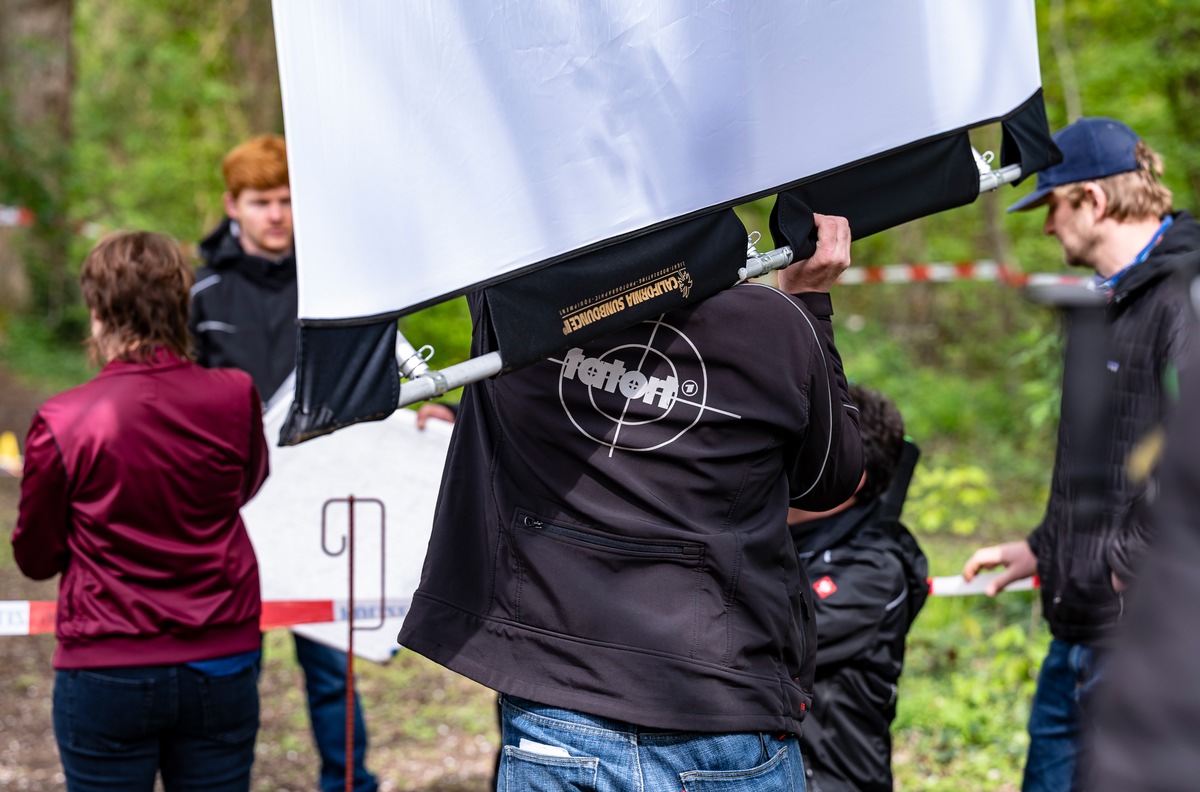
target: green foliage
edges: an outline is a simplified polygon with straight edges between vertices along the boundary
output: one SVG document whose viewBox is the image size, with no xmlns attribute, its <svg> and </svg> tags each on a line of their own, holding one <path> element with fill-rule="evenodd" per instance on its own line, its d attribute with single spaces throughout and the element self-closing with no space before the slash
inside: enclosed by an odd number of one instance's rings
<svg viewBox="0 0 1200 792">
<path fill-rule="evenodd" d="M 431 366 L 440 369 L 466 360 L 470 357 L 471 325 L 466 299 L 462 297 L 435 305 L 402 318 L 399 323 L 400 331 L 417 349 L 428 344 L 432 349 L 432 355 L 428 361 Z"/>
<path fill-rule="evenodd" d="M 25 208 L 34 214 L 34 223 L 29 232 L 12 237 L 17 251 L 25 263 L 33 298 L 33 310 L 65 337 L 78 327 L 78 323 L 64 322 L 64 311 L 78 297 L 63 259 L 73 236 L 68 226 L 67 202 L 61 188 L 63 176 L 67 171 L 71 152 L 59 137 L 44 130 L 23 128 L 15 122 L 11 88 L 0 85 L 0 204 Z"/>
<path fill-rule="evenodd" d="M 1037 605 L 1031 593 L 1008 593 L 990 601 L 981 597 L 929 598 L 909 635 L 905 670 L 901 680 L 896 721 L 894 725 L 894 768 L 898 790 L 918 789 L 949 792 L 964 789 L 1014 789 L 1019 782 L 1028 740 L 1024 727 L 1039 665 L 1048 645 L 1049 635 L 1036 628 Z"/>
<path fill-rule="evenodd" d="M 906 505 L 915 517 L 910 520 L 910 528 L 922 533 L 935 533 L 946 532 L 966 536 L 974 534 L 982 521 L 988 516 L 987 508 L 997 497 L 986 471 L 974 465 L 949 468 L 920 466 L 914 474 Z"/>
<path fill-rule="evenodd" d="M 252 134 L 276 130 L 251 128 L 239 101 L 251 87 L 243 82 L 229 45 L 231 20 L 220 15 L 231 11 L 218 4 L 175 0 L 126 0 L 120 3 L 80 0 L 76 5 L 78 75 L 75 96 L 75 166 L 72 196 L 75 214 L 106 228 L 149 229 L 169 233 L 183 240 L 195 240 L 221 218 L 221 159 L 230 147 Z"/>
<path fill-rule="evenodd" d="M 38 317 L 11 317 L 5 322 L 0 316 L 0 365 L 41 390 L 57 391 L 69 388 L 88 380 L 96 372 L 89 366 L 81 332 L 74 344 L 69 345 L 63 341 L 61 334 L 52 329 Z"/>
<path fill-rule="evenodd" d="M 1044 490 L 1053 457 L 1053 423 L 1047 423 L 1049 410 L 1056 410 L 1060 359 L 1057 321 L 1050 310 L 1029 304 L 1007 287 L 989 283 L 873 286 L 843 288 L 836 297 L 836 333 L 850 379 L 888 394 L 905 418 L 906 431 L 923 450 L 905 517 L 918 531 L 980 534 L 997 540 L 1020 534 L 1033 525 L 1044 502 Z M 957 313 L 956 327 L 940 327 L 924 317 Z"/>
<path fill-rule="evenodd" d="M 1022 335 L 1021 339 L 1023 347 L 1013 355 L 1012 361 L 1015 366 L 1028 373 L 1019 385 L 1021 398 L 1027 406 L 1025 413 L 1029 427 L 1036 431 L 1052 431 L 1057 424 L 1059 415 L 1063 339 L 1061 334 L 1051 334 L 1028 329 Z"/>
</svg>

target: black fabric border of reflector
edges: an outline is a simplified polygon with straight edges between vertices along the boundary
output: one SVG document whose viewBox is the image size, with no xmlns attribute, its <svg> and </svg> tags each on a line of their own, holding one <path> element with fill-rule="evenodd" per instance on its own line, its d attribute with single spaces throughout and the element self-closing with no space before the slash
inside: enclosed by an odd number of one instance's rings
<svg viewBox="0 0 1200 792">
<path fill-rule="evenodd" d="M 1019 109 L 1016 113 L 1002 121 L 1002 140 L 1000 156 L 1002 166 L 1018 164 L 1022 167 L 1022 175 L 1014 184 L 1019 184 L 1034 173 L 1062 162 L 1062 154 L 1050 136 L 1042 89 L 1038 89 L 1034 97 Z"/>
<path fill-rule="evenodd" d="M 979 195 L 980 179 L 967 131 L 907 148 L 901 153 L 876 159 L 811 180 L 781 194 L 772 213 L 772 229 L 778 225 L 785 239 L 804 238 L 805 230 L 789 228 L 776 214 L 781 202 L 800 202 L 820 214 L 845 216 L 849 222 L 853 239 L 858 240 L 908 221 L 973 202 Z"/>
<path fill-rule="evenodd" d="M 492 326 L 503 360 L 502 374 L 533 363 L 565 349 L 699 301 L 731 286 L 746 258 L 746 229 L 731 209 L 695 218 L 650 234 L 587 253 L 484 290 Z"/>
<path fill-rule="evenodd" d="M 922 217 L 971 203 L 979 196 L 980 176 L 970 145 L 969 130 L 992 122 L 983 122 L 914 144 L 802 181 L 780 192 L 771 216 L 771 230 L 777 244 L 797 245 L 809 231 L 802 220 L 798 226 L 788 222 L 788 203 L 800 203 L 819 213 L 846 216 L 856 240 Z M 1021 164 L 1022 179 L 1062 160 L 1050 135 L 1041 87 L 1011 113 L 999 119 L 1002 129 L 1001 164 Z"/>
<path fill-rule="evenodd" d="M 303 326 L 299 327 L 295 396 L 280 432 L 278 444 L 282 446 L 295 445 L 354 423 L 385 419 L 395 411 L 399 402 L 400 381 L 395 354 L 397 327 L 394 318 L 374 323 L 347 327 L 325 327 Z"/>
<path fill-rule="evenodd" d="M 979 174 L 970 150 L 968 129 L 998 122 L 1003 125 L 1001 162 L 1019 158 L 1024 178 L 1062 159 L 1048 133 L 1042 88 L 1010 113 L 869 158 L 836 170 L 759 191 L 617 238 L 534 264 L 523 269 L 398 310 L 372 316 L 331 319 L 300 319 L 300 341 L 297 352 L 297 396 L 281 433 L 280 445 L 292 445 L 359 421 L 381 420 L 394 412 L 399 400 L 399 381 L 394 358 L 395 321 L 401 317 L 476 289 L 501 290 L 508 284 L 560 268 L 578 270 L 581 261 L 619 259 L 633 246 L 664 234 L 675 240 L 674 230 L 732 213 L 732 207 L 775 194 L 786 207 L 776 238 L 778 244 L 787 239 L 799 259 L 811 254 L 811 222 L 805 207 L 822 213 L 847 215 L 856 239 L 922 216 L 972 202 L 978 196 Z M 745 260 L 745 232 L 742 228 L 736 254 L 711 255 L 725 270 L 715 267 L 681 304 L 698 300 L 732 284 Z M 538 356 L 532 346 L 510 361 L 508 349 L 501 347 L 506 371 L 517 368 L 516 358 L 532 363 L 562 347 L 546 345 L 550 351 Z M 931 183 L 930 200 L 915 205 L 911 198 L 913 185 Z M 522 336 L 523 320 L 504 320 L 505 334 Z M 903 189 L 893 182 L 893 190 L 882 190 L 882 175 L 903 181 Z M 615 329 L 616 324 L 602 320 L 594 330 L 597 334 Z M 865 198 L 865 210 L 853 211 L 848 202 Z M 670 309 L 655 301 L 650 316 Z M 335 367 L 326 359 L 317 360 L 314 351 L 339 362 Z M 548 318 L 542 314 L 536 323 L 549 325 Z M 947 161 L 954 165 L 946 175 Z"/>
</svg>

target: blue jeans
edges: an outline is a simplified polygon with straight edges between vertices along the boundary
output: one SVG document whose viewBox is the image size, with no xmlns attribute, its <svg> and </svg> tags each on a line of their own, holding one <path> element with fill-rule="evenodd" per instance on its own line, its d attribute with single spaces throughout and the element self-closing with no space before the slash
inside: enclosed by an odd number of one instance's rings
<svg viewBox="0 0 1200 792">
<path fill-rule="evenodd" d="M 230 676 L 210 677 L 181 665 L 57 671 L 53 694 L 53 724 L 69 792 L 116 790 L 127 792 L 152 791 L 159 770 L 166 791 L 244 792 L 250 788 L 250 775 L 259 720 L 257 664 Z"/>
<path fill-rule="evenodd" d="M 315 743 L 321 758 L 320 785 L 322 792 L 342 792 L 345 788 L 345 751 L 346 723 L 345 704 L 347 689 L 347 662 L 345 652 L 294 633 L 296 658 L 304 672 L 310 719 Z M 353 702 L 354 730 L 354 792 L 375 792 L 378 787 L 376 779 L 364 766 L 367 747 L 367 734 L 359 698 L 356 691 Z"/>
<path fill-rule="evenodd" d="M 794 736 L 763 733 L 703 733 L 654 730 L 501 695 L 502 744 L 496 792 L 560 792 L 564 790 L 590 792 L 805 792 L 805 780 L 798 742 Z"/>
<path fill-rule="evenodd" d="M 1082 789 L 1077 772 L 1082 769 L 1082 747 L 1091 697 L 1101 676 L 1103 652 L 1096 647 L 1067 643 L 1054 638 L 1041 667 L 1028 725 L 1030 740 L 1022 786 L 1022 792 L 1065 792 Z"/>
</svg>

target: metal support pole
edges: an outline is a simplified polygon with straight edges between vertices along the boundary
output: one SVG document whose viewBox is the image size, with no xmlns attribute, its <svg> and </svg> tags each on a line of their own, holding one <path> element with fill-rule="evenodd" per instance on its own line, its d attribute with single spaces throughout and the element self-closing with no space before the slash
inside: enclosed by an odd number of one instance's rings
<svg viewBox="0 0 1200 792">
<path fill-rule="evenodd" d="M 345 792 L 353 792 L 355 763 L 354 758 L 355 725 L 354 710 L 354 698 L 355 686 L 353 649 L 354 645 L 355 587 L 355 516 L 354 512 L 355 498 L 351 493 L 348 497 L 348 530 L 349 552 L 348 560 L 349 574 L 348 597 L 349 621 L 346 657 L 347 669 L 346 673 L 347 685 L 345 703 L 344 784 Z"/>
<path fill-rule="evenodd" d="M 346 674 L 345 721 L 345 764 L 344 787 L 347 792 L 352 792 L 354 784 L 355 698 L 354 649 L 354 632 L 361 629 L 377 630 L 383 627 L 386 614 L 386 515 L 383 502 L 375 498 L 357 498 L 352 493 L 344 499 L 329 499 L 322 505 L 321 528 L 321 542 L 323 553 L 335 557 L 348 552 L 348 574 Z M 356 624 L 355 573 L 356 545 L 355 540 L 355 503 L 370 503 L 378 506 L 380 510 L 380 591 L 378 623 L 367 628 Z M 346 503 L 348 507 L 348 519 L 347 536 L 342 539 L 341 546 L 335 550 L 329 547 L 328 514 L 329 507 L 336 503 Z"/>
<path fill-rule="evenodd" d="M 503 360 L 497 351 L 447 367 L 442 370 L 429 370 L 426 374 L 402 383 L 398 407 L 403 407 L 433 398 L 454 389 L 498 374 L 503 369 Z"/>
</svg>

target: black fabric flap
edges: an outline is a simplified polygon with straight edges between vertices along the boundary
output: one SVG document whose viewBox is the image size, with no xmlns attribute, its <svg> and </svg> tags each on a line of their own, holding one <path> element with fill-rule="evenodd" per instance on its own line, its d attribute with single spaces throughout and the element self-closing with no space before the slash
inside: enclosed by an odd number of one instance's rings
<svg viewBox="0 0 1200 792">
<path fill-rule="evenodd" d="M 853 238 L 857 240 L 912 220 L 973 202 L 979 193 L 980 177 L 966 130 L 949 136 L 926 141 L 880 158 L 866 161 L 804 182 L 780 195 L 780 200 L 798 201 L 820 214 L 844 216 L 848 219 Z"/>
<path fill-rule="evenodd" d="M 351 326 L 300 326 L 297 352 L 296 395 L 281 430 L 278 446 L 289 446 L 326 434 L 353 423 L 385 419 L 395 411 L 399 402 L 400 380 L 395 354 L 397 328 L 395 320 L 387 319 L 378 322 Z"/>
<path fill-rule="evenodd" d="M 639 237 L 593 251 L 487 289 L 485 294 L 497 344 L 504 362 L 503 373 L 523 367 L 574 346 L 703 299 L 733 284 L 746 259 L 747 231 L 731 209 L 695 218 Z"/>
<path fill-rule="evenodd" d="M 794 192 L 783 192 L 778 195 L 769 218 L 769 229 L 777 246 L 787 245 L 793 249 L 793 261 L 807 259 L 815 253 L 817 236 L 815 222 L 812 211 Z"/>
<path fill-rule="evenodd" d="M 1042 91 L 1040 87 L 1036 94 L 1013 115 L 1002 121 L 1002 140 L 1000 156 L 1002 166 L 1020 164 L 1022 171 L 1021 178 L 1014 183 L 1018 184 L 1036 172 L 1060 163 L 1063 156 L 1050 135 Z"/>
</svg>

